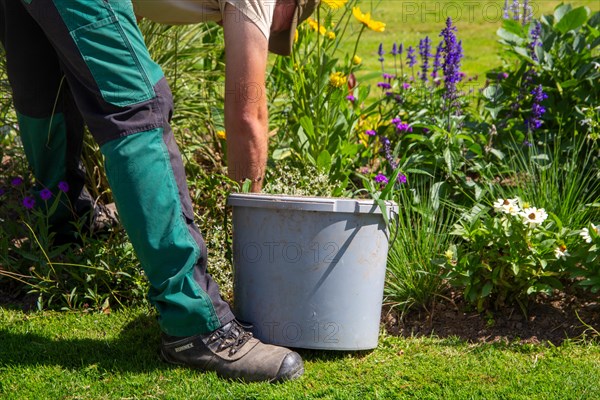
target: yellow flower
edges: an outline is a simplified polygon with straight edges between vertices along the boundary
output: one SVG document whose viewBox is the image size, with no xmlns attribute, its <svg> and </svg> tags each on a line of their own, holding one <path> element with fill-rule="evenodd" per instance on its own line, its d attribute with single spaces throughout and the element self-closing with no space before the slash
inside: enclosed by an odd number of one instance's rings
<svg viewBox="0 0 600 400">
<path fill-rule="evenodd" d="M 325 27 L 321 25 L 315 20 L 314 19 L 309 17 L 306 21 L 309 26 L 315 31 L 319 32 L 321 35 L 325 35 L 325 34 L 327 31 Z"/>
<path fill-rule="evenodd" d="M 340 88 L 347 84 L 347 77 L 341 72 L 335 72 L 330 75 L 330 85 L 336 88 Z"/>
<path fill-rule="evenodd" d="M 226 132 L 222 130 L 218 130 L 217 132 L 216 130 L 216 134 L 219 139 L 226 139 Z"/>
<path fill-rule="evenodd" d="M 332 31 L 328 31 L 326 35 L 327 35 L 328 38 L 332 40 L 336 38 L 336 36 L 335 32 Z"/>
<path fill-rule="evenodd" d="M 358 65 L 362 63 L 362 58 L 357 55 L 355 55 L 352 60 L 352 62 L 354 65 Z"/>
<path fill-rule="evenodd" d="M 359 7 L 353 7 L 353 14 L 356 19 L 370 29 L 377 32 L 384 32 L 386 24 L 382 22 L 373 20 L 371 17 L 370 13 L 363 14 Z"/>
<path fill-rule="evenodd" d="M 345 4 L 346 4 L 348 0 L 323 0 L 324 3 L 328 5 L 331 9 L 337 9 L 341 7 Z"/>
</svg>

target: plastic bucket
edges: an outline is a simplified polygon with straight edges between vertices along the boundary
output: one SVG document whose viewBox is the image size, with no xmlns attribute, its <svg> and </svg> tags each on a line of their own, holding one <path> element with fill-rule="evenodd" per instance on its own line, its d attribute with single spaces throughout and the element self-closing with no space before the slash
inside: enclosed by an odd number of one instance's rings
<svg viewBox="0 0 600 400">
<path fill-rule="evenodd" d="M 377 347 L 384 285 L 389 236 L 380 207 L 372 200 L 249 194 L 232 194 L 227 201 L 233 209 L 234 291 L 234 310 L 238 318 L 253 325 L 252 330 L 256 337 L 267 343 L 299 348 L 339 350 L 359 350 L 372 349 Z M 397 206 L 392 202 L 387 202 L 387 215 L 397 214 Z"/>
</svg>

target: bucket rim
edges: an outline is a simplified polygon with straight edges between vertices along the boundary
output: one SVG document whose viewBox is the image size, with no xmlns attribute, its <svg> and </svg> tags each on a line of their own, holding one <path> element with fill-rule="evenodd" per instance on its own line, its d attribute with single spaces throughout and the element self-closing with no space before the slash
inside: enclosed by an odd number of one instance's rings
<svg viewBox="0 0 600 400">
<path fill-rule="evenodd" d="M 227 200 L 227 205 L 234 207 L 243 207 L 294 210 L 305 211 L 315 211 L 339 213 L 368 214 L 382 214 L 382 211 L 377 202 L 371 199 L 361 199 L 330 197 L 310 196 L 298 196 L 274 194 L 256 193 L 231 193 Z M 398 205 L 392 200 L 385 201 L 387 214 L 398 212 Z"/>
</svg>

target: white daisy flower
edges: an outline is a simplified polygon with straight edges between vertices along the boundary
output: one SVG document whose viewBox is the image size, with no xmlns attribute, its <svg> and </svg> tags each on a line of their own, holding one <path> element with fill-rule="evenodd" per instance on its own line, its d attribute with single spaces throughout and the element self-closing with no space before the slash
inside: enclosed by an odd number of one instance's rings
<svg viewBox="0 0 600 400">
<path fill-rule="evenodd" d="M 592 242 L 592 238 L 590 235 L 589 229 L 586 227 L 585 229 L 584 227 L 580 233 L 580 234 L 585 242 L 590 243 Z M 599 231 L 600 227 L 593 224 L 591 224 L 592 227 L 596 233 L 600 233 Z"/>
<path fill-rule="evenodd" d="M 498 199 L 493 205 L 495 211 L 513 215 L 517 215 L 520 211 L 517 199 Z"/>
<path fill-rule="evenodd" d="M 520 214 L 523 218 L 524 222 L 533 225 L 540 224 L 547 219 L 548 215 L 543 208 L 530 207 L 523 210 Z"/>
<path fill-rule="evenodd" d="M 562 245 L 561 245 L 557 247 L 554 252 L 557 259 L 561 259 L 562 258 L 564 260 L 571 255 L 569 253 L 567 250 L 566 246 Z"/>
</svg>

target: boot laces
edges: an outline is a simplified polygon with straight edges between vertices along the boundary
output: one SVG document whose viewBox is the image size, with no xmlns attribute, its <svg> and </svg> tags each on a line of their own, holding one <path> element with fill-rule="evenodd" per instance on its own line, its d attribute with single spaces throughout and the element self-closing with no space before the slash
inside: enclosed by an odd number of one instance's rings
<svg viewBox="0 0 600 400">
<path fill-rule="evenodd" d="M 228 328 L 227 330 L 220 330 L 211 335 L 210 342 L 221 341 L 216 351 L 219 352 L 229 349 L 229 356 L 233 355 L 243 347 L 254 335 L 250 332 L 246 331 L 234 320 Z"/>
</svg>

